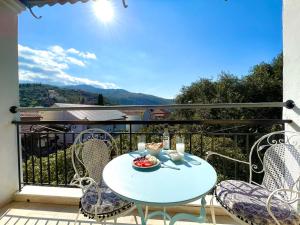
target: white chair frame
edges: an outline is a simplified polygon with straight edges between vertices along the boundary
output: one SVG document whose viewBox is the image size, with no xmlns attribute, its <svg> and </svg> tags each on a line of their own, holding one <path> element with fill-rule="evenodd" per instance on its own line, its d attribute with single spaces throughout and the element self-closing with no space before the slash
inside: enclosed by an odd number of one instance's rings
<svg viewBox="0 0 300 225">
<path fill-rule="evenodd" d="M 300 133 L 296 132 L 288 131 L 277 131 L 265 135 L 258 139 L 253 145 L 250 151 L 249 157 L 249 161 L 243 161 L 239 160 L 211 151 L 207 152 L 206 159 L 207 161 L 211 156 L 215 155 L 229 160 L 248 165 L 249 167 L 249 183 L 261 186 L 271 191 L 272 191 L 267 200 L 266 205 L 267 210 L 269 214 L 274 220 L 277 225 L 281 225 L 280 223 L 273 213 L 271 209 L 271 202 L 274 197 L 279 198 L 284 203 L 290 206 L 297 203 L 297 211 L 300 215 L 300 172 L 299 170 L 295 180 L 292 186 L 288 187 L 267 187 L 263 184 L 259 184 L 253 181 L 253 174 L 264 174 L 265 177 L 267 173 L 272 173 L 272 171 L 266 171 L 266 167 L 265 163 L 264 158 L 261 153 L 262 150 L 266 150 L 267 147 L 270 151 L 274 150 L 269 147 L 274 147 L 280 145 L 293 146 L 298 152 L 298 158 L 300 155 Z M 224 208 L 225 211 L 235 220 L 241 224 L 248 225 L 248 224 L 237 217 Z M 213 198 L 212 197 L 210 204 L 212 218 L 213 224 L 216 224 L 213 202 Z M 258 158 L 258 160 L 261 165 L 255 164 L 253 161 L 253 157 L 255 153 Z M 272 139 L 277 135 L 281 135 L 285 138 L 279 138 L 278 140 Z M 300 165 L 300 160 L 298 164 Z"/>
<path fill-rule="evenodd" d="M 72 163 L 75 173 L 75 174 L 70 184 L 77 187 L 81 188 L 83 195 L 92 184 L 98 187 L 97 182 L 95 178 L 89 176 L 87 168 L 80 156 L 82 152 L 82 146 L 85 142 L 84 136 L 87 136 L 87 140 L 93 139 L 97 139 L 102 141 L 106 144 L 107 148 L 106 150 L 110 150 L 109 155 L 113 150 L 118 157 L 120 153 L 115 140 L 109 133 L 102 129 L 98 128 L 88 129 L 83 131 L 76 137 L 72 146 Z M 117 218 L 123 216 L 127 215 L 133 211 L 137 207 L 133 206 L 122 213 L 108 217 L 104 218 L 106 219 L 101 219 L 96 216 L 94 218 L 96 221 L 105 225 L 107 220 L 114 219 L 114 225 L 117 223 Z M 84 174 L 80 173 L 78 169 L 78 163 L 85 169 Z M 79 210 L 75 220 L 76 225 L 81 211 Z M 102 182 L 102 174 L 99 174 L 100 182 Z M 134 214 L 136 224 L 138 224 L 137 218 Z M 95 207 L 95 215 L 97 215 L 97 207 Z M 96 205 L 100 205 L 99 200 Z M 104 139 L 100 137 L 106 137 Z M 99 193 L 100 191 L 99 187 L 98 189 Z M 99 149 L 100 151 L 104 149 Z M 77 166 L 76 164 L 77 161 Z"/>
</svg>

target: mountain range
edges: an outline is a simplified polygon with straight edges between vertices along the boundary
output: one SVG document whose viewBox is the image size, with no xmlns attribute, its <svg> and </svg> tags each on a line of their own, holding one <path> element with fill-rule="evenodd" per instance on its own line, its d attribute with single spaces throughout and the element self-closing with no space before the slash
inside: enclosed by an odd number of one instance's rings
<svg viewBox="0 0 300 225">
<path fill-rule="evenodd" d="M 104 98 L 104 103 L 107 105 L 156 105 L 169 104 L 173 103 L 173 100 L 161 98 L 156 96 L 139 93 L 134 93 L 121 89 L 102 89 L 89 85 L 56 86 L 43 84 L 25 83 L 19 84 L 20 94 L 20 105 L 23 107 L 30 107 L 41 106 L 48 107 L 52 105 L 57 102 L 64 103 L 74 103 L 89 104 L 94 105 L 98 104 L 98 98 L 99 94 L 102 94 Z"/>
<path fill-rule="evenodd" d="M 114 104 L 123 105 L 154 105 L 169 104 L 173 102 L 173 100 L 171 99 L 167 99 L 151 95 L 140 93 L 135 93 L 122 89 L 103 89 L 99 88 L 89 85 L 73 85 L 69 86 L 64 86 L 64 88 L 76 90 L 80 90 L 88 92 L 97 94 L 101 94 L 106 98 L 108 99 L 110 103 Z"/>
</svg>

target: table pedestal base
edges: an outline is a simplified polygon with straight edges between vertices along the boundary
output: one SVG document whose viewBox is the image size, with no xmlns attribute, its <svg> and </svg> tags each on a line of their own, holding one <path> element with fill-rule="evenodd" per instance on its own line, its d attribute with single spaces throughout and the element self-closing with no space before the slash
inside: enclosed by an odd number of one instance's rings
<svg viewBox="0 0 300 225">
<path fill-rule="evenodd" d="M 141 223 L 142 225 L 146 225 L 147 220 L 157 216 L 159 216 L 163 217 L 164 221 L 164 225 L 166 225 L 166 219 L 170 220 L 169 225 L 174 225 L 175 223 L 176 222 L 182 220 L 187 220 L 193 222 L 204 223 L 206 218 L 206 213 L 205 208 L 206 204 L 205 197 L 204 195 L 201 200 L 200 213 L 199 217 L 191 214 L 184 213 L 180 213 L 176 214 L 172 217 L 166 212 L 166 208 L 164 207 L 163 211 L 155 211 L 151 213 L 145 217 L 142 207 L 142 205 L 138 204 L 136 204 L 139 216 L 141 217 Z"/>
</svg>

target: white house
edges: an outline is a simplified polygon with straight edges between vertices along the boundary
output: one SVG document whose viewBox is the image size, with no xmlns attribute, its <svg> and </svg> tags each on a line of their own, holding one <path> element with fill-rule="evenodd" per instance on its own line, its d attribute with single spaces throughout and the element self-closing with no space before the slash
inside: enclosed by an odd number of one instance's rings
<svg viewBox="0 0 300 225">
<path fill-rule="evenodd" d="M 69 110 L 65 111 L 43 111 L 39 113 L 43 117 L 42 121 L 125 121 L 127 117 L 126 114 L 118 110 Z M 100 128 L 105 130 L 109 132 L 114 132 L 123 131 L 127 128 L 125 124 L 113 125 L 104 125 L 100 123 L 98 124 L 91 124 L 93 125 L 82 124 L 70 125 L 70 133 L 79 133 L 85 129 L 94 128 Z M 60 103 L 56 103 L 51 107 L 89 107 L 93 105 L 76 104 Z M 66 143 L 72 143 L 73 139 L 72 135 L 66 134 Z"/>
</svg>

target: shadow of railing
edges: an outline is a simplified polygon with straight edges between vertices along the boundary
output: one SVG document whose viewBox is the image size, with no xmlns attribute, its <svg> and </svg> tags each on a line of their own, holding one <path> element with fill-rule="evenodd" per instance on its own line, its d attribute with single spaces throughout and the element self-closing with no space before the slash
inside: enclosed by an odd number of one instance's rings
<svg viewBox="0 0 300 225">
<path fill-rule="evenodd" d="M 43 217 L 25 216 L 10 215 L 4 214 L 0 219 L 0 224 L 3 225 L 25 225 L 23 224 L 37 225 L 41 224 L 46 225 L 74 225 L 74 223 L 75 219 L 65 219 L 59 218 L 61 219 Z M 98 223 L 94 221 L 82 220 L 78 220 L 76 224 L 77 225 L 99 225 L 102 223 Z M 107 220 L 106 225 L 114 225 L 113 221 L 108 221 Z M 117 222 L 118 225 L 130 225 L 127 223 Z"/>
</svg>

